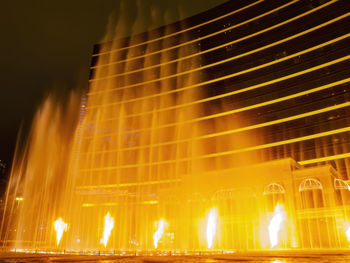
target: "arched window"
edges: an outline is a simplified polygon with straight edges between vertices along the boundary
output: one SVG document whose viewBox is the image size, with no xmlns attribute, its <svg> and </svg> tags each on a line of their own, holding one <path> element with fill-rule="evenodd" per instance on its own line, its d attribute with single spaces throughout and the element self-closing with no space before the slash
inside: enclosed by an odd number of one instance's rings
<svg viewBox="0 0 350 263">
<path fill-rule="evenodd" d="M 285 192 L 285 190 L 282 185 L 276 183 L 272 183 L 268 185 L 264 188 L 264 195 L 273 194 L 284 194 Z"/>
<path fill-rule="evenodd" d="M 303 208 L 310 208 L 323 207 L 323 202 L 322 189 L 323 189 L 322 185 L 319 180 L 318 180 L 314 178 L 306 178 L 300 183 L 299 188 L 299 192 L 301 193 L 302 203 Z"/>
<path fill-rule="evenodd" d="M 256 241 L 254 236 L 256 229 L 256 222 L 250 219 L 257 218 L 258 212 L 257 206 L 258 203 L 256 199 L 255 191 L 251 188 L 245 187 L 239 188 L 223 189 L 215 192 L 212 197 L 212 202 L 216 204 L 218 211 L 219 234 L 218 232 L 220 243 L 220 247 L 228 250 L 233 248 L 242 249 L 246 249 L 249 247 L 253 247 Z"/>
<path fill-rule="evenodd" d="M 220 211 L 225 211 L 223 212 L 232 215 L 235 213 L 237 213 L 237 204 L 235 198 L 234 200 L 235 194 L 235 190 L 233 189 L 223 189 L 215 192 L 212 197 L 212 200 L 217 204 Z"/>
<path fill-rule="evenodd" d="M 255 198 L 256 198 L 254 194 L 250 188 L 242 188 L 240 189 L 233 188 L 229 189 L 224 189 L 216 191 L 213 195 L 212 199 L 214 203 L 218 204 L 219 210 L 224 211 L 229 214 L 233 215 L 242 214 L 247 214 L 251 213 L 256 210 L 256 202 Z"/>
<path fill-rule="evenodd" d="M 311 178 L 307 178 L 302 181 L 299 186 L 299 192 L 301 192 L 307 190 L 311 190 L 318 189 L 322 190 L 323 189 L 322 185 L 317 179 Z"/>
<path fill-rule="evenodd" d="M 284 199 L 285 190 L 283 186 L 277 183 L 271 183 L 266 186 L 265 185 L 264 191 L 263 193 L 266 199 L 267 206 L 267 210 L 270 212 L 274 211 L 275 206 L 279 203 L 282 204 L 283 204 L 285 200 Z"/>
<path fill-rule="evenodd" d="M 350 188 L 349 184 L 348 184 L 344 181 L 340 179 L 336 178 L 334 180 L 334 188 L 338 190 L 341 189 L 343 189 L 350 190 Z"/>
<path fill-rule="evenodd" d="M 232 199 L 234 196 L 234 191 L 235 193 L 234 189 L 221 189 L 223 190 L 219 190 L 214 193 L 212 197 L 213 200 L 230 199 Z"/>
<path fill-rule="evenodd" d="M 341 179 L 335 178 L 334 180 L 334 184 L 336 204 L 339 205 L 349 205 L 350 203 L 350 187 L 348 183 Z"/>
</svg>

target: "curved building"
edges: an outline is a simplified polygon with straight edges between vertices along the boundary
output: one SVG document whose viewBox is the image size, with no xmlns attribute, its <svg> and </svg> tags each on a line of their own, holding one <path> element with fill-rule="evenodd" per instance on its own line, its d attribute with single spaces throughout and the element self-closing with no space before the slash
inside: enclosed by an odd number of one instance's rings
<svg viewBox="0 0 350 263">
<path fill-rule="evenodd" d="M 122 230 L 110 245 L 119 248 L 148 250 L 156 247 L 175 250 L 222 249 L 256 249 L 276 247 L 323 248 L 347 247 L 350 236 L 346 236 L 348 225 L 349 186 L 346 181 L 350 170 L 350 47 L 350 2 L 343 0 L 232 0 L 196 16 L 145 33 L 95 46 L 91 68 L 90 89 L 84 111 L 85 116 L 77 142 L 79 179 L 75 182 L 86 216 L 96 213 L 91 207 L 107 207 L 124 216 L 118 228 Z M 216 207 L 219 220 L 216 233 L 208 235 L 217 240 L 205 243 L 205 217 L 210 207 Z M 168 219 L 167 237 L 158 238 L 159 246 L 145 229 L 154 228 L 160 218 Z M 283 228 L 274 235 L 280 241 L 272 242 L 269 223 L 279 211 Z"/>
<path fill-rule="evenodd" d="M 177 23 L 130 38 L 96 47 L 93 61 L 99 60 L 98 64 L 93 64 L 91 81 L 92 87 L 89 97 L 95 98 L 94 91 L 94 83 L 103 81 L 106 83 L 126 81 L 133 84 L 115 84 L 110 92 L 126 89 L 133 89 L 138 101 L 165 97 L 169 92 L 150 91 L 143 99 L 136 91 L 143 88 L 175 82 L 180 78 L 197 78 L 188 85 L 172 85 L 171 89 L 175 96 L 185 92 L 197 93 L 197 98 L 189 103 L 176 103 L 176 107 L 162 109 L 166 111 L 203 109 L 187 121 L 193 124 L 209 122 L 226 122 L 231 119 L 239 119 L 238 123 L 233 122 L 226 127 L 211 133 L 213 137 L 222 137 L 230 133 L 240 133 L 247 137 L 257 138 L 240 150 L 256 152 L 262 161 L 291 157 L 302 165 L 316 165 L 322 163 L 331 163 L 345 180 L 349 167 L 348 97 L 349 13 L 349 4 L 345 1 L 230 1 L 204 13 Z M 94 73 L 107 65 L 108 70 L 103 77 L 97 77 Z M 236 154 L 228 152 L 224 155 Z"/>
</svg>

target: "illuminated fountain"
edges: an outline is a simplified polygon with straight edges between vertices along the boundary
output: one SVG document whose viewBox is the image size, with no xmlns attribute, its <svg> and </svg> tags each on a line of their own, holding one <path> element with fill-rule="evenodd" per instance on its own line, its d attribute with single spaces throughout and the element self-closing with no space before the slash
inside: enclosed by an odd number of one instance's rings
<svg viewBox="0 0 350 263">
<path fill-rule="evenodd" d="M 279 233 L 282 226 L 282 224 L 285 219 L 285 215 L 283 210 L 283 206 L 279 204 L 277 204 L 273 213 L 273 215 L 271 220 L 268 226 L 269 238 L 272 249 L 273 248 L 277 245 L 278 245 L 279 239 Z"/>
<path fill-rule="evenodd" d="M 102 237 L 100 243 L 104 245 L 105 248 L 107 245 L 108 240 L 111 234 L 111 232 L 114 226 L 114 219 L 110 216 L 109 212 L 105 215 L 104 219 L 105 219 L 104 223 L 104 227 L 103 238 Z"/>
<path fill-rule="evenodd" d="M 4 246 L 19 249 L 55 250 L 116 253 L 149 253 L 165 251 L 181 254 L 194 254 L 204 251 L 208 253 L 270 249 L 323 248 L 346 248 L 349 244 L 349 230 L 344 227 L 349 214 L 348 208 L 339 204 L 349 201 L 349 186 L 328 164 L 304 169 L 290 157 L 293 152 L 286 146 L 284 151 L 277 152 L 270 144 L 264 145 L 259 129 L 267 123 L 251 124 L 248 114 L 237 117 L 236 113 L 244 111 L 238 101 L 220 100 L 224 91 L 220 91 L 221 86 L 201 86 L 202 82 L 208 81 L 204 70 L 198 70 L 205 62 L 202 56 L 194 56 L 201 48 L 190 32 L 174 34 L 179 28 L 172 24 L 162 29 L 162 34 L 175 36 L 152 41 L 158 34 L 154 31 L 121 40 L 116 39 L 98 46 L 94 59 L 98 58 L 92 67 L 88 97 L 73 94 L 65 107 L 60 106 L 53 97 L 48 98 L 36 116 L 26 145 L 18 145 L 6 198 L 5 218 L 0 225 Z M 270 156 L 279 156 L 277 160 L 267 162 Z M 188 27 L 181 23 L 180 30 Z M 143 22 L 138 20 L 134 27 Z"/>
<path fill-rule="evenodd" d="M 156 231 L 153 236 L 154 244 L 154 248 L 158 249 L 158 242 L 164 233 L 165 223 L 166 222 L 162 219 L 157 222 L 158 227 Z"/>
<path fill-rule="evenodd" d="M 68 226 L 62 219 L 61 217 L 54 222 L 54 228 L 56 232 L 56 241 L 57 246 L 58 246 L 60 242 L 64 232 L 66 232 L 68 228 Z"/>
<path fill-rule="evenodd" d="M 207 246 L 209 249 L 212 248 L 216 232 L 217 222 L 217 212 L 215 208 L 212 208 L 209 213 L 207 221 L 206 238 L 207 236 Z"/>
</svg>

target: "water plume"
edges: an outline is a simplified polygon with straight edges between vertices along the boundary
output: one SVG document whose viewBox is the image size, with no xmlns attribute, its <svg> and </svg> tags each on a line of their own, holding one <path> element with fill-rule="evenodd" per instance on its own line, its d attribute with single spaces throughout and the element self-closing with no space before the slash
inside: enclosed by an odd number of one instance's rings
<svg viewBox="0 0 350 263">
<path fill-rule="evenodd" d="M 108 240 L 111 234 L 111 232 L 114 227 L 114 219 L 111 217 L 109 212 L 108 211 L 104 218 L 104 228 L 103 237 L 100 242 L 106 247 L 108 242 Z"/>
<path fill-rule="evenodd" d="M 206 101 L 217 90 L 197 85 L 207 80 L 206 72 L 195 70 L 205 63 L 204 58 L 198 54 L 202 47 L 195 40 L 200 32 L 188 31 L 176 34 L 188 27 L 185 21 L 163 27 L 161 31 L 151 30 L 146 33 L 120 39 L 117 34 L 140 29 L 147 17 L 139 15 L 139 20 L 128 18 L 125 10 L 114 26 L 112 21 L 105 39 L 107 43 L 100 44 L 94 57 L 87 97 L 76 97 L 66 110 L 50 97 L 37 114 L 24 154 L 18 159 L 11 181 L 14 191 L 24 197 L 18 210 L 18 217 L 14 221 L 19 230 L 14 236 L 16 248 L 25 247 L 49 249 L 55 247 L 52 243 L 51 223 L 60 216 L 69 222 L 69 230 L 65 235 L 64 248 L 75 250 L 97 250 L 102 246 L 122 251 L 148 251 L 159 247 L 159 240 L 162 239 L 162 249 L 182 251 L 212 248 L 215 240 L 221 242 L 216 230 L 228 228 L 218 224 L 218 214 L 224 218 L 242 215 L 240 222 L 246 218 L 245 206 L 239 207 L 239 214 L 232 209 L 212 208 L 208 214 L 207 202 L 217 190 L 227 187 L 224 180 L 230 180 L 231 185 L 237 178 L 229 175 L 234 166 L 252 162 L 256 159 L 248 154 L 243 157 L 221 154 L 232 150 L 247 147 L 254 141 L 248 136 L 230 132 L 240 127 L 239 118 L 229 115 L 213 119 L 206 116 L 230 110 L 224 103 Z M 166 20 L 171 19 L 170 13 L 149 7 L 151 16 Z M 236 237 L 227 233 L 224 246 L 231 249 Z M 242 233 L 247 227 L 233 221 L 238 233 Z M 121 11 L 128 7 L 125 0 L 121 6 Z M 243 200 L 245 192 L 235 195 Z M 154 222 L 158 222 L 157 229 L 154 233 Z M 140 9 L 146 4 L 139 0 Z M 20 180 L 13 180 L 16 176 L 21 176 Z M 163 233 L 167 224 L 167 235 Z M 160 35 L 172 35 L 165 38 Z M 166 222 L 158 218 L 167 218 Z"/>
<path fill-rule="evenodd" d="M 158 227 L 156 231 L 153 236 L 154 244 L 154 246 L 157 250 L 158 246 L 158 242 L 162 236 L 164 232 L 165 224 L 165 220 L 162 219 L 157 222 Z"/>
<path fill-rule="evenodd" d="M 345 233 L 346 235 L 347 240 L 350 242 L 350 227 L 348 227 Z"/>
<path fill-rule="evenodd" d="M 206 235 L 207 239 L 207 248 L 212 248 L 216 232 L 217 224 L 217 217 L 218 217 L 216 208 L 212 208 L 209 212 L 208 218 L 207 221 Z"/>
<path fill-rule="evenodd" d="M 54 228 L 56 232 L 56 245 L 58 246 L 60 242 L 64 232 L 66 232 L 68 228 L 68 224 L 63 221 L 61 217 L 54 222 Z"/>
<path fill-rule="evenodd" d="M 11 215 L 10 197 L 16 197 L 20 196 L 24 199 L 20 202 L 14 200 L 13 202 L 17 203 L 15 210 L 12 210 L 13 217 L 9 217 L 10 224 L 16 223 L 17 225 L 14 238 L 16 241 L 17 248 L 23 247 L 25 240 L 36 240 L 36 243 L 45 243 L 49 244 L 51 237 L 52 223 L 57 217 L 64 206 L 65 192 L 67 183 L 71 180 L 68 176 L 68 172 L 71 161 L 73 139 L 78 118 L 78 112 L 80 101 L 80 94 L 73 92 L 64 104 L 54 96 L 48 96 L 36 114 L 29 134 L 26 143 L 21 147 L 17 147 L 10 178 L 10 183 L 7 190 L 10 194 L 6 204 L 4 214 L 6 214 L 9 210 Z M 6 229 L 5 236 L 14 235 L 8 231 L 15 228 L 11 226 Z"/>
<path fill-rule="evenodd" d="M 283 205 L 279 204 L 277 204 L 274 210 L 272 218 L 269 223 L 268 228 L 269 237 L 271 248 L 272 248 L 278 245 L 279 241 L 279 234 L 282 224 L 285 219 L 285 214 L 284 210 Z"/>
</svg>

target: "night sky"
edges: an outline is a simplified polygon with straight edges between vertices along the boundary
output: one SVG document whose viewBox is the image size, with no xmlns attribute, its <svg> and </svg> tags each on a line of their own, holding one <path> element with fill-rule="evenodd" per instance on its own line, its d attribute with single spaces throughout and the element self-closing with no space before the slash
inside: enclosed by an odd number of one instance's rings
<svg viewBox="0 0 350 263">
<path fill-rule="evenodd" d="M 99 42 L 105 35 L 109 17 L 113 16 L 116 20 L 122 16 L 130 23 L 129 29 L 136 18 L 142 17 L 144 21 L 144 28 L 139 26 L 134 33 L 139 33 L 148 29 L 160 26 L 165 23 L 174 22 L 181 18 L 193 15 L 225 2 L 225 0 L 140 0 L 139 2 L 132 0 L 5 0 L 1 2 L 1 13 L 0 17 L 1 37 L 0 45 L 1 53 L 0 73 L 1 79 L 1 91 L 0 102 L 1 116 L 0 159 L 5 161 L 10 166 L 14 150 L 19 127 L 23 126 L 25 132 L 29 129 L 32 118 L 39 105 L 48 94 L 58 94 L 62 99 L 73 89 L 86 90 L 90 63 L 93 45 Z M 150 21 L 150 14 L 151 10 L 167 16 L 166 22 L 161 18 L 157 21 Z"/>
</svg>

